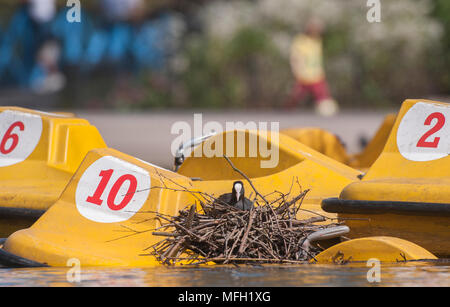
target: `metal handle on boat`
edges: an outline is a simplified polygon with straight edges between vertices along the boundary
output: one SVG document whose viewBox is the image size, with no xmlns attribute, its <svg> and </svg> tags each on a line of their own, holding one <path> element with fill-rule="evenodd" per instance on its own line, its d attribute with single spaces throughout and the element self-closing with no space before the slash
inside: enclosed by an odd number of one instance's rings
<svg viewBox="0 0 450 307">
<path fill-rule="evenodd" d="M 181 144 L 176 152 L 175 156 L 174 165 L 174 171 L 178 171 L 179 168 L 183 163 L 185 159 L 184 151 L 189 148 L 192 148 L 200 144 L 209 138 L 217 134 L 215 133 L 217 132 L 212 132 L 212 133 L 195 138 L 193 138 L 186 142 Z"/>
<path fill-rule="evenodd" d="M 330 228 L 324 229 L 311 233 L 307 238 L 302 245 L 302 247 L 308 251 L 309 251 L 312 242 L 336 238 L 348 233 L 351 229 L 347 226 L 337 226 Z"/>
</svg>

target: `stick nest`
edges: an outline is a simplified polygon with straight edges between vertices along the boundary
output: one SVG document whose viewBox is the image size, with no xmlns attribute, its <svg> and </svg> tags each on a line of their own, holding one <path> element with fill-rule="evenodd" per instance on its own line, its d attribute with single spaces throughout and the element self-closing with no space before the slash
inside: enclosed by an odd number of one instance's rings
<svg viewBox="0 0 450 307">
<path fill-rule="evenodd" d="M 297 219 L 298 213 L 301 209 L 301 205 L 308 191 L 307 189 L 289 200 L 287 195 L 277 192 L 280 195 L 275 200 L 269 203 L 266 199 L 258 201 L 255 197 L 255 207 L 250 211 L 241 211 L 231 206 L 219 203 L 213 199 L 201 202 L 199 208 L 195 205 L 191 205 L 180 211 L 178 216 L 170 216 L 157 213 L 157 217 L 166 222 L 152 234 L 166 238 L 150 247 L 150 255 L 154 256 L 163 264 L 171 265 L 179 263 L 198 264 L 209 262 L 214 262 L 219 264 L 278 263 L 303 263 L 315 257 L 322 249 L 316 245 L 304 244 L 308 236 L 315 231 L 339 225 L 330 221 L 329 225 L 315 224 L 328 220 L 323 215 L 304 220 Z"/>
</svg>

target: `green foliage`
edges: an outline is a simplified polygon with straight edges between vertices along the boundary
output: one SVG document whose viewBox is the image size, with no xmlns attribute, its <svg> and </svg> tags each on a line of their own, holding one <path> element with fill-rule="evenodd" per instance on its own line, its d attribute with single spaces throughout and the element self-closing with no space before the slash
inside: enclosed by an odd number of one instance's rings
<svg viewBox="0 0 450 307">
<path fill-rule="evenodd" d="M 236 107 L 273 105 L 273 93 L 279 91 L 284 85 L 279 82 L 272 84 L 267 84 L 267 80 L 272 80 L 271 75 L 276 70 L 274 66 L 281 65 L 288 69 L 287 64 L 274 47 L 264 32 L 249 28 L 244 28 L 239 31 L 228 41 L 221 41 L 199 37 L 192 39 L 186 49 L 186 57 L 189 64 L 187 69 L 182 75 L 182 82 L 187 93 L 188 103 L 195 107 L 219 107 L 223 108 Z"/>
<path fill-rule="evenodd" d="M 434 74 L 436 79 L 439 84 L 441 92 L 446 94 L 450 92 L 450 1 L 446 0 L 434 0 L 435 6 L 433 11 L 433 15 L 439 20 L 443 27 L 445 32 L 444 36 L 442 40 L 442 49 L 437 50 L 428 58 L 430 59 L 429 63 L 430 69 Z"/>
<path fill-rule="evenodd" d="M 369 23 L 366 18 L 368 8 L 358 0 L 258 0 L 252 1 L 228 0 L 207 2 L 195 12 L 204 32 L 186 35 L 177 57 L 183 62 L 182 68 L 166 76 L 169 85 L 161 86 L 145 82 L 145 88 L 148 93 L 138 107 L 179 106 L 201 108 L 216 108 L 277 107 L 285 103 L 294 79 L 289 64 L 289 52 L 291 40 L 300 31 L 311 16 L 317 17 L 326 23 L 323 40 L 325 69 L 332 94 L 342 106 L 359 107 L 363 106 L 378 107 L 396 106 L 407 98 L 446 94 L 450 91 L 450 0 L 402 0 L 382 1 L 381 23 Z"/>
</svg>

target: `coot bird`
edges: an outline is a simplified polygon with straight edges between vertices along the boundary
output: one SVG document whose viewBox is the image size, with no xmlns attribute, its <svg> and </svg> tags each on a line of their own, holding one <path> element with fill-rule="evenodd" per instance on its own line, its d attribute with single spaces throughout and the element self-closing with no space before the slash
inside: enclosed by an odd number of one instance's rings
<svg viewBox="0 0 450 307">
<path fill-rule="evenodd" d="M 218 197 L 218 202 L 227 204 L 236 208 L 236 209 L 243 210 L 250 210 L 254 207 L 253 203 L 249 199 L 245 198 L 245 192 L 243 183 L 241 181 L 237 181 L 233 183 L 232 193 L 227 193 L 222 195 Z"/>
</svg>

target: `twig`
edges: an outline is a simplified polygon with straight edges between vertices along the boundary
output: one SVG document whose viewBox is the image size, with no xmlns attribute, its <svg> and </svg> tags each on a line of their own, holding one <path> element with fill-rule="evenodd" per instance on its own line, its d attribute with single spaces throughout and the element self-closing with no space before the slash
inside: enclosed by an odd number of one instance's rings
<svg viewBox="0 0 450 307">
<path fill-rule="evenodd" d="M 254 186 L 252 182 L 247 175 L 244 174 L 241 170 L 237 169 L 228 157 L 224 155 L 225 156 L 223 156 L 233 169 L 233 170 L 237 172 L 246 179 L 253 189 L 258 196 L 266 202 L 264 203 L 269 203 L 262 194 L 260 194 Z"/>
</svg>

